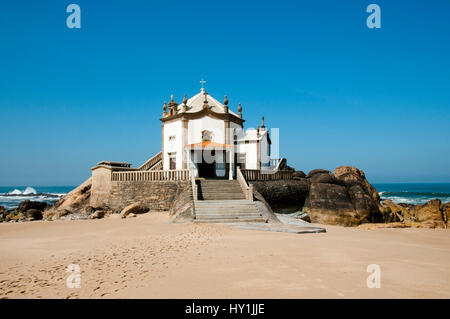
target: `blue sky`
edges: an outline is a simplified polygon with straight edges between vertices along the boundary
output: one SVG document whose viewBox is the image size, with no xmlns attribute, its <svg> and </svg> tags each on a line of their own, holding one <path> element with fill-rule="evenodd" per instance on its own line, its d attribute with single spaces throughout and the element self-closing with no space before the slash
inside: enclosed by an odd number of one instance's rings
<svg viewBox="0 0 450 319">
<path fill-rule="evenodd" d="M 292 167 L 306 171 L 316 168 L 332 169 L 341 165 L 352 165 L 363 169 L 371 182 L 450 182 L 450 34 L 450 1 L 329 1 L 115 1 L 27 1 L 17 0 L 0 3 L 0 185 L 77 185 L 89 176 L 91 167 L 101 160 L 127 161 L 138 165 L 160 150 L 161 136 L 160 118 L 163 104 L 173 93 L 179 101 L 185 93 L 190 97 L 199 91 L 201 78 L 205 78 L 207 91 L 219 100 L 227 93 L 233 111 L 241 101 L 247 127 L 256 127 L 264 114 L 267 126 L 280 128 L 280 151 Z M 76 2 L 82 10 L 82 29 L 66 28 L 66 6 Z M 366 8 L 372 2 L 381 6 L 382 29 L 368 29 Z"/>
</svg>

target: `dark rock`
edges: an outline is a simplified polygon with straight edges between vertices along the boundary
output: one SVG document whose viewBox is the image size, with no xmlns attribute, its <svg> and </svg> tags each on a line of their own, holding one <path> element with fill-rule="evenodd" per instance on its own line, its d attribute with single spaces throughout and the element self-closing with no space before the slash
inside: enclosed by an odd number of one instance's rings
<svg viewBox="0 0 450 319">
<path fill-rule="evenodd" d="M 315 175 L 318 174 L 324 174 L 328 173 L 330 174 L 332 173 L 328 170 L 322 169 L 313 169 L 315 170 L 311 170 L 306 177 L 306 178 L 310 178 Z"/>
<path fill-rule="evenodd" d="M 30 221 L 37 220 L 41 220 L 43 216 L 42 213 L 42 211 L 37 209 L 28 209 L 23 213 L 26 219 L 26 220 Z"/>
<path fill-rule="evenodd" d="M 33 201 L 27 200 L 25 200 L 20 203 L 18 208 L 15 210 L 19 212 L 24 212 L 31 209 L 35 209 L 41 211 L 42 211 L 47 207 L 47 203 L 43 202 Z"/>
<path fill-rule="evenodd" d="M 339 185 L 340 184 L 337 179 L 333 176 L 331 172 L 327 171 L 328 172 L 319 172 L 315 173 L 309 177 L 307 178 L 309 179 L 311 183 L 324 183 L 335 184 Z"/>
<path fill-rule="evenodd" d="M 306 178 L 306 174 L 302 171 L 295 171 L 293 174 L 293 179 L 299 179 Z"/>
<path fill-rule="evenodd" d="M 101 210 L 97 210 L 88 217 L 91 219 L 100 219 L 104 217 L 106 213 L 105 211 Z"/>
<path fill-rule="evenodd" d="M 310 187 L 310 191 L 302 211 L 308 213 L 312 222 L 337 225 L 352 226 L 358 225 L 360 222 L 349 195 L 345 186 L 323 183 L 312 183 Z"/>
<path fill-rule="evenodd" d="M 91 206 L 87 206 L 84 210 L 84 213 L 87 215 L 93 215 L 91 214 L 95 213 L 96 210 L 97 209 Z M 98 210 L 100 210 L 99 208 Z"/>
<path fill-rule="evenodd" d="M 372 197 L 368 193 L 365 188 L 361 185 L 356 184 L 348 188 L 348 192 L 352 203 L 358 216 L 358 223 L 383 222 L 381 217 L 378 206 L 378 202 L 374 201 Z"/>
<path fill-rule="evenodd" d="M 276 213 L 281 208 L 288 208 L 295 212 L 302 209 L 309 192 L 309 181 L 303 178 L 304 179 L 292 180 L 259 181 L 252 181 L 251 184 L 253 184 L 255 190 L 260 193 Z"/>
<path fill-rule="evenodd" d="M 288 171 L 295 171 L 295 169 L 287 165 L 287 161 L 286 158 L 282 158 L 278 166 L 278 169 Z"/>
</svg>

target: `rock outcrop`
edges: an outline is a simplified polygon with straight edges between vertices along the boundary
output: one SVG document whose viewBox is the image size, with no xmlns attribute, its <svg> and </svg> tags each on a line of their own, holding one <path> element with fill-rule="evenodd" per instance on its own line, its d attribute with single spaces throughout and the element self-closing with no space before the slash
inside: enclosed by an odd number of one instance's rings
<svg viewBox="0 0 450 319">
<path fill-rule="evenodd" d="M 178 223 L 191 221 L 195 218 L 194 207 L 192 188 L 190 184 L 184 188 L 175 200 L 168 214 L 173 217 L 171 222 Z"/>
<path fill-rule="evenodd" d="M 254 189 L 264 197 L 264 198 L 275 211 L 283 209 L 291 210 L 292 212 L 297 211 L 302 209 L 309 193 L 310 185 L 309 181 L 307 179 L 298 177 L 297 179 L 293 180 L 258 181 L 251 181 L 250 183 L 254 185 Z"/>
<path fill-rule="evenodd" d="M 447 228 L 449 222 L 448 218 L 450 211 L 450 203 L 444 204 L 443 205 L 439 199 L 433 199 L 426 203 L 417 205 L 399 204 L 394 203 L 390 200 L 384 200 L 379 208 L 380 211 L 383 216 L 383 222 L 391 223 L 394 222 L 400 222 L 409 227 L 436 228 Z"/>
<path fill-rule="evenodd" d="M 25 200 L 18 205 L 20 206 L 15 209 L 7 211 L 4 207 L 0 206 L 0 222 L 11 222 L 28 221 L 41 220 L 43 217 L 43 210 L 49 205 L 44 202 Z"/>
<path fill-rule="evenodd" d="M 45 210 L 43 215 L 44 219 L 49 220 L 63 219 L 67 220 L 78 219 L 89 219 L 91 214 L 92 214 L 97 210 L 104 210 L 104 208 L 94 208 L 89 206 L 90 196 L 90 191 L 92 184 L 92 180 L 93 179 L 89 178 L 75 189 L 65 195 L 58 201 L 52 206 Z"/>
<path fill-rule="evenodd" d="M 121 218 L 125 218 L 129 215 L 132 214 L 136 215 L 145 213 L 149 211 L 149 208 L 144 206 L 139 202 L 128 205 L 124 208 L 123 209 L 120 214 Z"/>
<path fill-rule="evenodd" d="M 379 210 L 380 199 L 377 191 L 367 180 L 363 172 L 357 168 L 341 166 L 337 168 L 333 173 L 327 170 L 321 169 L 312 170 L 306 176 L 302 171 L 294 172 L 293 180 L 253 182 L 255 189 L 264 196 L 264 197 L 275 210 L 285 207 L 290 207 L 294 210 L 306 212 L 312 222 L 349 226 L 355 226 L 362 223 L 379 222 L 383 220 L 382 215 Z"/>
</svg>

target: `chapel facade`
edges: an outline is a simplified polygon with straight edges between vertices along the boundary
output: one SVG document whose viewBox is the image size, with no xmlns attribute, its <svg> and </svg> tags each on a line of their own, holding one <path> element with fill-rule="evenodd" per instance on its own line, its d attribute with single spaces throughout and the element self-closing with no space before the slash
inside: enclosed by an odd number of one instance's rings
<svg viewBox="0 0 450 319">
<path fill-rule="evenodd" d="M 244 120 L 242 114 L 242 107 L 239 102 L 236 114 L 229 108 L 227 95 L 222 104 L 213 97 L 202 87 L 201 91 L 189 99 L 185 96 L 180 104 L 175 102 L 172 95 L 169 103 L 164 103 L 162 116 L 160 120 L 162 124 L 162 140 L 161 157 L 163 170 L 173 170 L 188 169 L 194 171 L 195 177 L 233 179 L 236 175 L 236 168 L 260 170 L 270 166 L 271 144 L 269 132 L 264 124 L 264 116 L 262 120 L 262 124 L 255 129 L 244 130 Z"/>
</svg>

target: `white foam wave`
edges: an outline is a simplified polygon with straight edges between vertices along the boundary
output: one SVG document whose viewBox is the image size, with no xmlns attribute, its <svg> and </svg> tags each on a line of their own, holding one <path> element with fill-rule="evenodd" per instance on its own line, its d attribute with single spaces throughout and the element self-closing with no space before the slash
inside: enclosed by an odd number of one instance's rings
<svg viewBox="0 0 450 319">
<path fill-rule="evenodd" d="M 12 191 L 7 194 L 9 195 L 30 195 L 37 194 L 37 191 L 33 188 L 28 186 L 25 190 L 21 191 L 19 189 L 15 189 Z"/>
<path fill-rule="evenodd" d="M 24 191 L 23 194 L 26 195 L 33 194 L 37 194 L 37 193 L 35 189 L 31 187 L 27 187 Z"/>
<path fill-rule="evenodd" d="M 450 197 L 432 197 L 434 198 L 426 197 L 419 197 L 409 198 L 394 196 L 388 196 L 381 198 L 387 200 L 391 200 L 395 203 L 400 204 L 400 203 L 417 205 L 418 204 L 425 204 L 431 200 L 436 198 L 440 200 L 441 200 L 442 203 L 446 203 L 450 202 Z"/>
</svg>

